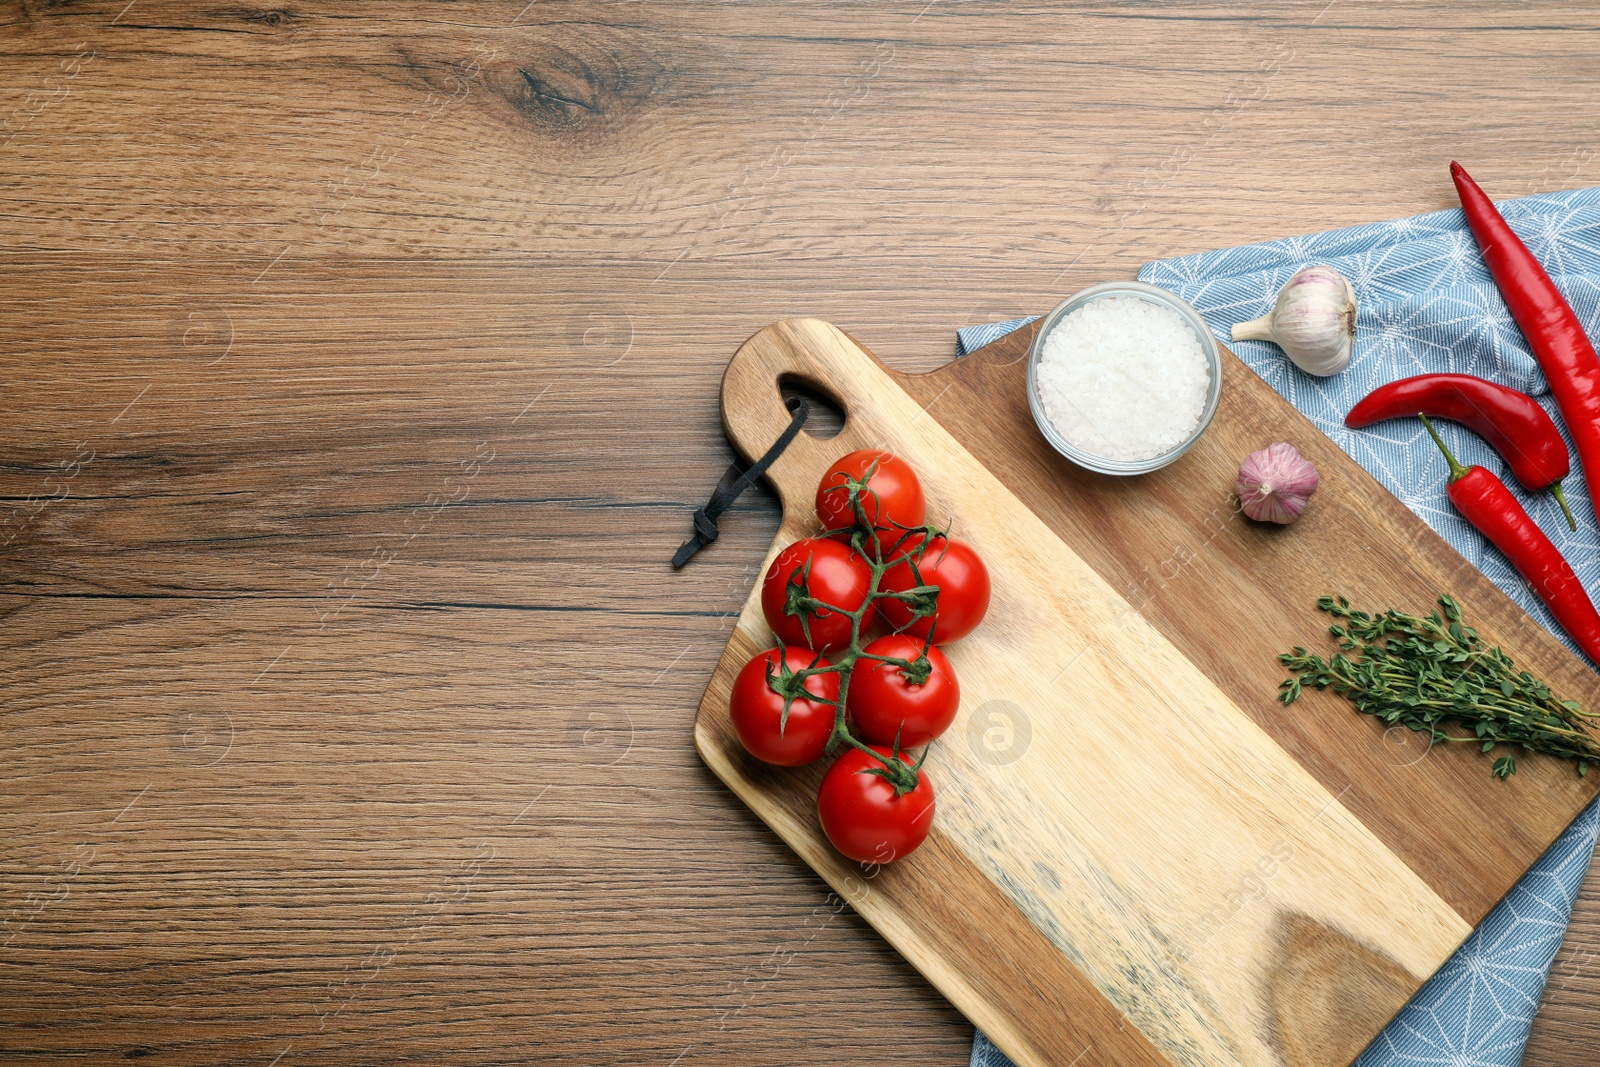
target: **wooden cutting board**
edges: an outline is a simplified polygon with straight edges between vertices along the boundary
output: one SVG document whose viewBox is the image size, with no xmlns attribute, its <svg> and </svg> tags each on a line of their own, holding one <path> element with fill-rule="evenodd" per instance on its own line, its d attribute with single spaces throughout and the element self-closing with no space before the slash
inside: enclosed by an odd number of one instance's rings
<svg viewBox="0 0 1600 1067">
<path fill-rule="evenodd" d="M 793 319 L 757 332 L 734 356 L 722 384 L 723 423 L 744 458 L 761 456 L 788 422 L 779 383 L 798 380 L 833 397 L 848 415 L 842 433 L 826 442 L 803 433 L 769 470 L 785 512 L 773 550 L 814 532 L 813 489 L 826 465 L 854 448 L 887 447 L 907 458 L 924 481 L 931 521 L 946 521 L 988 561 L 995 591 L 984 625 L 947 649 L 962 684 L 962 712 L 928 761 L 938 800 L 935 830 L 919 852 L 892 867 L 863 869 L 834 854 L 819 830 L 813 805 L 821 765 L 793 771 L 765 766 L 743 753 L 726 712 L 735 673 L 772 640 L 753 591 L 699 708 L 697 750 L 720 778 L 1020 1066 L 1340 1067 L 1353 1059 L 1590 800 L 1600 783 L 1546 757 L 1518 758 L 1519 773 L 1502 783 L 1471 745 L 1431 751 L 1406 730 L 1386 731 L 1330 693 L 1309 693 L 1290 709 L 1276 702 L 1279 652 L 1296 644 L 1325 648 L 1327 617 L 1313 609 L 1318 594 L 1346 594 L 1359 607 L 1428 611 L 1441 591 L 1455 594 L 1479 631 L 1566 696 L 1600 708 L 1600 679 L 1226 350 L 1221 410 L 1190 453 L 1156 474 L 1122 480 L 1084 472 L 1050 450 L 1028 415 L 1024 375 L 1031 326 L 926 376 L 896 374 L 831 324 Z M 1296 444 L 1323 476 L 1308 512 L 1290 528 L 1260 526 L 1238 515 L 1230 489 L 1241 457 L 1279 439 Z"/>
</svg>

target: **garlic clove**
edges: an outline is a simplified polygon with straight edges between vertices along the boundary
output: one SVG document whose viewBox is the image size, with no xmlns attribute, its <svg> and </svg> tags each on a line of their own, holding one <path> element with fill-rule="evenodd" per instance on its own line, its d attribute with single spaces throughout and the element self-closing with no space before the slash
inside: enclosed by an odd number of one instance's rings
<svg viewBox="0 0 1600 1067">
<path fill-rule="evenodd" d="M 1249 455 L 1240 466 L 1235 485 L 1242 511 L 1251 519 L 1282 524 L 1291 523 L 1300 516 L 1319 483 L 1319 477 L 1314 467 L 1291 444 L 1280 442 Z"/>
<path fill-rule="evenodd" d="M 1351 358 L 1358 306 L 1353 287 L 1336 269 L 1325 265 L 1311 265 L 1297 272 L 1278 293 L 1273 310 L 1261 318 L 1233 325 L 1232 340 L 1262 340 L 1276 343 L 1298 367 L 1316 376 L 1329 376 L 1346 369 Z"/>
</svg>

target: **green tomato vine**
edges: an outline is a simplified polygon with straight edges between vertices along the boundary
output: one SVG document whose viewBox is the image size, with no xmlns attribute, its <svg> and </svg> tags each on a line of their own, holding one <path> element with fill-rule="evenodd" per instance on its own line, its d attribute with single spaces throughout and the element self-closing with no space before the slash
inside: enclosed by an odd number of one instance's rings
<svg viewBox="0 0 1600 1067">
<path fill-rule="evenodd" d="M 834 726 L 828 745 L 829 754 L 850 746 L 868 754 L 883 765 L 869 772 L 882 776 L 901 795 L 914 789 L 931 743 L 912 764 L 902 758 L 898 736 L 887 758 L 852 734 L 847 713 L 848 688 L 856 665 L 864 660 L 892 664 L 902 669 L 909 684 L 925 683 L 933 668 L 926 652 L 934 643 L 935 626 L 930 628 L 918 657 L 910 660 L 866 653 L 863 628 L 880 600 L 896 599 L 907 605 L 914 621 L 935 614 L 940 587 L 924 583 L 918 566 L 935 537 L 946 537 L 949 531 L 932 525 L 877 527 L 868 516 L 862 497 L 878 498 L 867 484 L 877 469 L 876 461 L 858 479 L 846 478 L 844 485 L 855 520 L 850 526 L 823 532 L 823 538 L 847 538 L 852 551 L 868 563 L 870 574 L 866 597 L 853 612 L 811 596 L 807 584 L 810 560 L 792 575 L 786 588 L 784 613 L 798 618 L 809 643 L 811 615 L 829 611 L 851 619 L 850 643 L 826 665 L 818 665 L 824 655 L 818 652 L 811 666 L 793 671 L 779 655 L 776 670 L 770 662 L 766 671 L 767 685 L 784 700 L 779 732 L 786 723 L 791 704 L 798 697 L 835 708 Z M 903 564 L 910 566 L 916 585 L 903 591 L 881 589 L 883 576 L 893 567 Z M 825 673 L 838 675 L 837 699 L 828 700 L 806 690 L 805 680 Z M 896 535 L 886 552 L 880 533 Z"/>
</svg>

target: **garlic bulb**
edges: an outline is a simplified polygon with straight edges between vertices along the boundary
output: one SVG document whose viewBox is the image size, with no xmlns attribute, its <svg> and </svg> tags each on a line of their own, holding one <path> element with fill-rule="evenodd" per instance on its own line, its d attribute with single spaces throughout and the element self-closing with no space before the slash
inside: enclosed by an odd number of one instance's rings
<svg viewBox="0 0 1600 1067">
<path fill-rule="evenodd" d="M 1299 517 L 1319 483 L 1319 477 L 1314 467 L 1290 444 L 1279 442 L 1248 456 L 1241 465 L 1235 485 L 1243 512 L 1251 519 L 1286 524 Z"/>
<path fill-rule="evenodd" d="M 1253 321 L 1233 325 L 1232 340 L 1264 340 L 1278 344 L 1298 367 L 1313 375 L 1330 376 L 1343 370 L 1350 361 L 1357 314 L 1357 301 L 1350 282 L 1333 268 L 1325 265 L 1313 265 L 1299 270 L 1278 294 L 1273 311 Z"/>
</svg>

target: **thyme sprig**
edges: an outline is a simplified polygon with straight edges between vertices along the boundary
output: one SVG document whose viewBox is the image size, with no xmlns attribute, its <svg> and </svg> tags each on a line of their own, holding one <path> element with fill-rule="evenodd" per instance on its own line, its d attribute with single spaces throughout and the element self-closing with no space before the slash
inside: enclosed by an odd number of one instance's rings
<svg viewBox="0 0 1600 1067">
<path fill-rule="evenodd" d="M 1448 595 L 1438 598 L 1441 609 L 1420 617 L 1391 610 L 1375 615 L 1352 609 L 1347 598 L 1323 596 L 1316 607 L 1340 620 L 1328 628 L 1340 651 L 1327 658 L 1298 647 L 1278 657 L 1295 675 L 1281 682 L 1279 700 L 1292 704 L 1305 688 L 1328 689 L 1346 697 L 1360 712 L 1429 736 L 1429 745 L 1456 742 L 1477 743 L 1485 754 L 1501 744 L 1576 760 L 1578 775 L 1586 775 L 1590 763 L 1600 760 L 1600 743 L 1589 728 L 1600 716 L 1584 712 L 1578 702 L 1556 698 L 1546 683 L 1517 668 L 1499 646 L 1486 646 L 1474 629 L 1464 624 L 1459 604 Z M 1506 753 L 1494 761 L 1491 774 L 1503 779 L 1516 772 L 1515 756 Z M 1466 734 L 1447 733 L 1446 724 L 1466 730 Z"/>
</svg>

